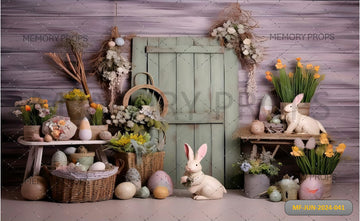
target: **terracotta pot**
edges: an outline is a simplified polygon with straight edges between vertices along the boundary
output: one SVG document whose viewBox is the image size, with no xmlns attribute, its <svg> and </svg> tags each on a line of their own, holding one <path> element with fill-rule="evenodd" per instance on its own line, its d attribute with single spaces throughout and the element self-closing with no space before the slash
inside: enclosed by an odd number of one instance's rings
<svg viewBox="0 0 360 221">
<path fill-rule="evenodd" d="M 36 136 L 36 134 L 40 136 L 40 130 L 41 126 L 39 125 L 24 125 L 24 140 L 28 141 L 32 141 L 33 139 L 33 135 L 35 134 Z"/>
<path fill-rule="evenodd" d="M 89 107 L 89 103 L 88 100 L 66 100 L 66 105 L 67 111 L 71 121 L 78 127 L 80 126 L 80 123 L 85 116 L 86 118 L 87 111 Z"/>
<path fill-rule="evenodd" d="M 332 179 L 332 174 L 326 175 L 308 175 L 310 174 L 305 175 L 301 174 L 300 179 L 301 184 L 306 178 L 310 177 L 310 179 L 315 179 L 320 180 L 323 185 L 323 190 L 322 199 L 331 197 Z"/>
<path fill-rule="evenodd" d="M 270 185 L 270 181 L 269 177 L 263 174 L 255 175 L 257 174 L 245 174 L 245 178 L 244 185 L 245 194 L 250 198 L 259 198 L 260 194 L 264 192 L 268 189 Z"/>
<path fill-rule="evenodd" d="M 300 113 L 304 115 L 309 116 L 310 112 L 310 103 L 301 103 L 298 105 L 298 109 L 299 113 Z M 292 103 L 281 102 L 280 105 L 281 115 L 282 117 L 285 113 L 283 109 L 284 109 L 284 107 Z"/>
<path fill-rule="evenodd" d="M 108 125 L 91 125 L 90 127 L 92 132 L 92 136 L 91 140 L 95 140 L 100 139 L 99 136 L 99 134 L 103 131 L 108 131 Z"/>
</svg>

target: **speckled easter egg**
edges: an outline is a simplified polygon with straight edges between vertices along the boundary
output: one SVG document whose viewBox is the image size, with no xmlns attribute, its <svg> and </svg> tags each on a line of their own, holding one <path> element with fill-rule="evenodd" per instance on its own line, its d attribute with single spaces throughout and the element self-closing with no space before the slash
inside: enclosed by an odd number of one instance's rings
<svg viewBox="0 0 360 221">
<path fill-rule="evenodd" d="M 152 174 L 148 181 L 147 187 L 148 187 L 151 192 L 153 192 L 156 187 L 161 186 L 165 187 L 168 189 L 169 195 L 172 195 L 173 193 L 173 183 L 169 175 L 165 172 L 161 170 L 159 170 Z"/>
<path fill-rule="evenodd" d="M 102 140 L 110 140 L 112 138 L 112 134 L 108 131 L 101 131 L 99 135 L 99 138 Z"/>
<path fill-rule="evenodd" d="M 120 37 L 116 38 L 115 41 L 116 45 L 121 46 L 123 46 L 125 43 L 124 39 Z"/>
<path fill-rule="evenodd" d="M 62 166 L 66 166 L 67 164 L 67 158 L 65 154 L 65 153 L 59 150 L 57 151 L 52 155 L 51 164 L 52 166 L 56 168 Z"/>
<path fill-rule="evenodd" d="M 274 202 L 278 202 L 281 201 L 282 197 L 279 191 L 277 190 L 273 190 L 269 196 L 269 199 Z"/>
<path fill-rule="evenodd" d="M 45 198 L 47 189 L 47 183 L 45 179 L 43 177 L 39 176 L 34 176 L 25 180 L 21 187 L 21 193 L 22 197 L 28 200 L 40 200 L 44 198 Z"/>
<path fill-rule="evenodd" d="M 137 191 L 140 190 L 141 186 L 141 177 L 137 169 L 135 168 L 130 168 L 126 173 L 125 177 L 126 181 L 133 183 L 136 187 Z"/>
<path fill-rule="evenodd" d="M 122 182 L 124 183 L 120 183 L 115 189 L 115 194 L 117 198 L 125 200 L 127 199 L 131 199 L 135 195 L 136 191 L 136 189 L 135 185 L 130 182 Z"/>
<path fill-rule="evenodd" d="M 153 194 L 156 199 L 164 199 L 169 196 L 169 192 L 167 187 L 162 186 L 158 186 L 153 190 Z"/>
<path fill-rule="evenodd" d="M 300 200 L 314 200 L 321 199 L 323 192 L 323 186 L 320 180 L 310 177 L 308 177 L 308 178 L 304 180 L 302 184 L 300 185 L 299 196 Z"/>
<path fill-rule="evenodd" d="M 150 190 L 145 186 L 144 185 L 141 189 L 136 192 L 135 197 L 142 198 L 148 198 L 150 195 Z"/>
<path fill-rule="evenodd" d="M 103 162 L 96 162 L 90 166 L 89 171 L 98 171 L 105 170 L 106 166 Z"/>
<path fill-rule="evenodd" d="M 252 122 L 251 125 L 251 129 L 250 127 L 251 133 L 256 134 L 260 134 L 264 133 L 265 128 L 264 123 L 258 120 L 256 120 Z"/>
</svg>

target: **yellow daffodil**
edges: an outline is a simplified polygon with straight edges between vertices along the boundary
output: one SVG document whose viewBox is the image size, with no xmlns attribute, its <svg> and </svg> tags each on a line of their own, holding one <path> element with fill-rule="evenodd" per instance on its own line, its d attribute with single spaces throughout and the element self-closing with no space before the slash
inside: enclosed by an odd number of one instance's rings
<svg viewBox="0 0 360 221">
<path fill-rule="evenodd" d="M 289 72 L 289 78 L 293 78 L 294 74 L 295 73 Z"/>
<path fill-rule="evenodd" d="M 306 67 L 306 69 L 312 69 L 313 67 L 313 65 L 311 64 L 307 64 Z"/>
<path fill-rule="evenodd" d="M 96 109 L 102 110 L 102 105 L 101 104 L 97 104 Z"/>
<path fill-rule="evenodd" d="M 323 144 L 329 144 L 329 141 L 327 137 L 328 136 L 327 133 L 321 133 L 320 136 L 320 143 Z"/>
<path fill-rule="evenodd" d="M 298 57 L 296 59 L 299 63 L 301 59 L 302 58 Z"/>
<path fill-rule="evenodd" d="M 266 75 L 266 79 L 270 82 L 272 82 L 272 78 L 271 75 Z"/>
<path fill-rule="evenodd" d="M 346 148 L 346 145 L 343 143 L 339 144 L 336 148 L 336 152 L 340 153 L 341 155 L 343 153 Z"/>
<path fill-rule="evenodd" d="M 281 60 L 282 59 L 277 59 L 277 63 L 282 63 Z"/>
<path fill-rule="evenodd" d="M 304 154 L 297 146 L 293 146 L 292 148 L 292 152 L 290 153 L 291 155 L 296 157 L 303 156 L 304 156 Z"/>
<path fill-rule="evenodd" d="M 321 66 L 315 66 L 314 69 L 317 73 L 318 72 L 320 67 Z"/>
<path fill-rule="evenodd" d="M 333 145 L 330 144 L 326 146 L 326 148 L 325 155 L 330 158 L 331 157 L 335 156 L 334 155 L 333 149 Z"/>
<path fill-rule="evenodd" d="M 297 63 L 297 67 L 302 68 L 303 68 L 303 66 L 300 61 L 298 62 Z"/>
<path fill-rule="evenodd" d="M 284 67 L 282 63 L 278 63 L 274 66 L 278 69 L 282 69 Z"/>
<path fill-rule="evenodd" d="M 314 73 L 314 79 L 319 79 L 320 78 L 320 74 L 316 73 L 315 75 Z"/>
<path fill-rule="evenodd" d="M 330 158 L 334 156 L 334 152 L 332 151 L 328 151 L 330 152 L 325 152 L 326 157 Z"/>
</svg>

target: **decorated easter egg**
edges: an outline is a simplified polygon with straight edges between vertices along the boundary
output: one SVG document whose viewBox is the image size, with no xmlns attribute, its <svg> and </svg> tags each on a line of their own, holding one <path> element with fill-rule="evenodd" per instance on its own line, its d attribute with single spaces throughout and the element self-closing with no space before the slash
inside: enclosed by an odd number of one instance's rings
<svg viewBox="0 0 360 221">
<path fill-rule="evenodd" d="M 86 117 L 81 121 L 79 129 L 79 136 L 80 140 L 90 140 L 92 136 L 92 132 L 90 126 L 90 124 L 87 118 Z"/>
<path fill-rule="evenodd" d="M 165 172 L 161 170 L 159 170 L 152 174 L 149 178 L 147 186 L 152 193 L 157 186 L 162 186 L 167 188 L 170 196 L 173 192 L 173 183 L 169 175 Z"/>
<path fill-rule="evenodd" d="M 323 192 L 323 186 L 320 180 L 311 177 L 307 177 L 300 186 L 299 195 L 300 200 L 314 200 L 321 199 Z"/>
<path fill-rule="evenodd" d="M 150 195 L 150 190 L 145 186 L 144 186 L 136 192 L 135 197 L 142 198 L 148 198 Z"/>
<path fill-rule="evenodd" d="M 65 154 L 67 155 L 74 154 L 76 152 L 76 148 L 74 147 L 67 147 L 64 151 Z"/>
<path fill-rule="evenodd" d="M 115 42 L 113 41 L 109 41 L 108 44 L 109 47 L 114 47 L 115 46 Z"/>
<path fill-rule="evenodd" d="M 102 140 L 110 140 L 112 138 L 112 134 L 108 131 L 101 131 L 99 135 L 99 138 Z"/>
<path fill-rule="evenodd" d="M 89 170 L 92 171 L 98 171 L 105 170 L 106 165 L 102 162 L 96 162 L 90 166 Z"/>
<path fill-rule="evenodd" d="M 115 194 L 117 198 L 125 200 L 127 199 L 131 199 L 135 195 L 136 191 L 136 189 L 135 185 L 130 182 L 122 182 L 124 183 L 120 183 L 115 189 Z"/>
<path fill-rule="evenodd" d="M 137 169 L 135 168 L 130 168 L 126 173 L 125 177 L 126 181 L 133 183 L 136 187 L 137 191 L 140 190 L 141 186 L 141 177 Z"/>
<path fill-rule="evenodd" d="M 158 186 L 153 190 L 153 194 L 156 199 L 164 199 L 169 196 L 169 192 L 167 187 L 162 186 Z"/>
<path fill-rule="evenodd" d="M 123 46 L 125 43 L 124 39 L 120 37 L 116 38 L 115 41 L 116 45 L 121 46 Z"/>
<path fill-rule="evenodd" d="M 47 189 L 47 183 L 45 179 L 43 177 L 39 176 L 34 176 L 25 180 L 21 187 L 21 193 L 22 197 L 28 200 L 39 200 L 45 198 Z"/>
<path fill-rule="evenodd" d="M 66 166 L 67 164 L 67 158 L 65 154 L 65 153 L 59 150 L 57 151 L 52 155 L 51 164 L 52 166 L 56 168 L 62 166 Z"/>
<path fill-rule="evenodd" d="M 47 142 L 52 142 L 53 140 L 52 136 L 50 134 L 46 134 L 44 137 L 44 141 Z"/>
<path fill-rule="evenodd" d="M 274 202 L 278 202 L 281 201 L 282 197 L 279 191 L 277 190 L 273 190 L 269 196 L 270 200 Z"/>
<path fill-rule="evenodd" d="M 250 127 L 251 133 L 256 134 L 260 134 L 264 133 L 265 128 L 264 123 L 258 120 L 256 120 L 252 122 L 251 125 L 251 129 Z"/>
</svg>

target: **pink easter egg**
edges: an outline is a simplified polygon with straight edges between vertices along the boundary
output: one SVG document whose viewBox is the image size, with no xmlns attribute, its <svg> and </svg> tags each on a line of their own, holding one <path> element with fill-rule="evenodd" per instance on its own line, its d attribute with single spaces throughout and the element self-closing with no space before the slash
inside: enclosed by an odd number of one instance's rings
<svg viewBox="0 0 360 221">
<path fill-rule="evenodd" d="M 321 199 L 323 192 L 323 186 L 320 180 L 312 177 L 308 177 L 308 178 L 304 180 L 302 184 L 300 186 L 299 194 L 299 198 L 302 200 L 314 200 Z"/>
<path fill-rule="evenodd" d="M 154 189 L 159 186 L 163 186 L 167 188 L 169 192 L 169 195 L 172 195 L 173 191 L 173 183 L 169 175 L 165 172 L 161 170 L 156 171 L 153 175 L 151 175 L 148 181 L 147 186 L 152 193 Z"/>
</svg>

